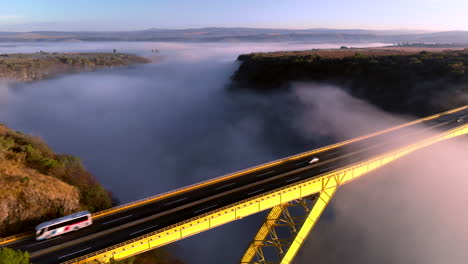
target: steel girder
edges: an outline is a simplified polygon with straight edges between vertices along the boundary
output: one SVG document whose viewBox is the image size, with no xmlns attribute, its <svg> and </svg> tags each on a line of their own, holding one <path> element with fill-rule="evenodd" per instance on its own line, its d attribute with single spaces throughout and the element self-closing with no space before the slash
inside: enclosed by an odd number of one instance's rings
<svg viewBox="0 0 468 264">
<path fill-rule="evenodd" d="M 315 195 L 278 205 L 272 208 L 258 232 L 246 251 L 240 262 L 242 264 L 286 264 L 291 263 L 333 196 L 336 190 L 336 186 L 325 190 Z"/>
</svg>

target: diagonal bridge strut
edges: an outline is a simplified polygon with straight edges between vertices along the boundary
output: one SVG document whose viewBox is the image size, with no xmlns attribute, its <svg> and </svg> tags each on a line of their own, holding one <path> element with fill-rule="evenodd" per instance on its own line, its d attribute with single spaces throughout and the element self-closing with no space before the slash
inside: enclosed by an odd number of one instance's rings
<svg viewBox="0 0 468 264">
<path fill-rule="evenodd" d="M 313 195 L 275 206 L 266 217 L 264 222 L 255 236 L 253 240 L 244 254 L 240 262 L 242 264 L 287 264 L 291 263 L 320 217 L 332 198 L 336 191 L 337 187 L 333 187 L 322 191 Z"/>
</svg>

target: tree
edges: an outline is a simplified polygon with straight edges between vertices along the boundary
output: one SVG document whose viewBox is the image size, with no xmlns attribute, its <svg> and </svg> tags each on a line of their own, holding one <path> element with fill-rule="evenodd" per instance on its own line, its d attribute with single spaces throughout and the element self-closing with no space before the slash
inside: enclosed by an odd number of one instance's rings
<svg viewBox="0 0 468 264">
<path fill-rule="evenodd" d="M 118 51 L 115 49 L 113 49 L 113 53 L 116 53 Z"/>
<path fill-rule="evenodd" d="M 30 264 L 30 256 L 28 252 L 17 251 L 9 248 L 0 248 L 0 264 Z"/>
</svg>

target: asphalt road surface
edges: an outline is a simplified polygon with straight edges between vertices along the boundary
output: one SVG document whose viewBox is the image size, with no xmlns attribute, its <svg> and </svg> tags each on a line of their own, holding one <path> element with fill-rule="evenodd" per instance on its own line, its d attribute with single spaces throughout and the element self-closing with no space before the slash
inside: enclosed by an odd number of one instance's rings
<svg viewBox="0 0 468 264">
<path fill-rule="evenodd" d="M 43 241 L 36 241 L 34 237 L 3 245 L 11 248 L 24 250 L 32 253 L 31 262 L 36 263 L 60 263 L 140 236 L 174 224 L 262 193 L 267 192 L 307 179 L 314 178 L 321 174 L 350 165 L 410 143 L 430 135 L 435 131 L 445 131 L 465 124 L 468 120 L 468 109 L 413 125 L 325 151 L 270 167 L 190 191 L 111 214 L 94 220 L 93 224 L 89 227 Z M 318 162 L 309 165 L 311 158 L 319 158 Z"/>
</svg>

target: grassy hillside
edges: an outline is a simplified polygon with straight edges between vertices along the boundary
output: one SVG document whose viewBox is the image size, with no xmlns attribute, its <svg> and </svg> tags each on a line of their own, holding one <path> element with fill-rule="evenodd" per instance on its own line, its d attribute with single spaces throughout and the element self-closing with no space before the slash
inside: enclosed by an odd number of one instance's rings
<svg viewBox="0 0 468 264">
<path fill-rule="evenodd" d="M 422 115 L 426 115 L 468 103 L 468 97 L 468 50 L 428 49 L 431 51 L 423 51 L 419 49 L 349 49 L 344 47 L 338 50 L 317 50 L 293 52 L 256 53 L 239 56 L 238 60 L 242 62 L 239 68 L 233 76 L 234 87 L 252 89 L 263 92 L 269 92 L 289 88 L 290 81 L 310 81 L 336 84 L 345 87 L 354 96 L 364 99 L 389 111 Z"/>
<path fill-rule="evenodd" d="M 0 124 L 0 237 L 6 236 L 21 232 L 32 230 L 32 227 L 41 222 L 82 210 L 88 210 L 92 212 L 112 207 L 112 200 L 109 193 L 99 184 L 91 174 L 87 172 L 78 158 L 70 155 L 56 154 L 39 138 L 23 134 L 12 130 Z"/>
<path fill-rule="evenodd" d="M 139 63 L 149 63 L 150 60 L 138 56 L 119 53 L 55 53 L 40 52 L 32 54 L 0 54 L 0 79 L 4 79 L 22 81 L 30 81 L 42 79 L 60 74 L 84 71 L 88 71 L 100 68 L 122 66 Z"/>
<path fill-rule="evenodd" d="M 106 209 L 112 206 L 112 200 L 110 195 L 83 166 L 80 160 L 74 156 L 54 153 L 40 138 L 14 131 L 0 123 L 0 237 L 4 237 L 22 232 L 31 231 L 34 226 L 42 222 L 83 210 L 88 210 L 92 212 Z M 183 262 L 171 254 L 167 247 L 163 247 L 115 263 L 128 264 L 182 264 Z"/>
</svg>

